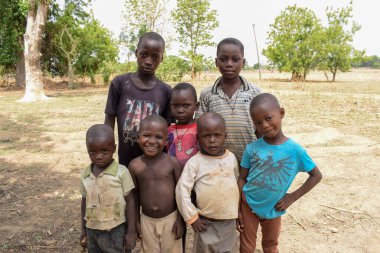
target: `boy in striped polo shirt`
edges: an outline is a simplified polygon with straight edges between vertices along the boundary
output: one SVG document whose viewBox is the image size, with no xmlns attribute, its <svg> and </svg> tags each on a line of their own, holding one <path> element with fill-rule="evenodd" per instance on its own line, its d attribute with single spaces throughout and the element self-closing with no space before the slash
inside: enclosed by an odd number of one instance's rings
<svg viewBox="0 0 380 253">
<path fill-rule="evenodd" d="M 224 117 L 226 123 L 227 133 L 227 138 L 225 144 L 226 148 L 236 155 L 237 159 L 240 161 L 244 150 L 247 144 L 257 139 L 255 134 L 256 130 L 249 113 L 249 107 L 252 100 L 255 96 L 261 93 L 261 89 L 253 84 L 248 83 L 244 77 L 240 76 L 240 72 L 244 66 L 245 62 L 244 53 L 244 46 L 240 41 L 234 38 L 225 38 L 217 46 L 217 55 L 215 62 L 222 76 L 215 81 L 214 85 L 203 90 L 200 96 L 200 106 L 196 116 L 212 111 L 217 113 Z"/>
</svg>

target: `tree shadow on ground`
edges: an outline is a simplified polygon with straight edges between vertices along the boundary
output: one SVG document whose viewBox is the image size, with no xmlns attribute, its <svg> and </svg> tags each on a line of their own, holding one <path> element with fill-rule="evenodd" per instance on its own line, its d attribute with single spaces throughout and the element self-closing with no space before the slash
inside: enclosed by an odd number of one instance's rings
<svg viewBox="0 0 380 253">
<path fill-rule="evenodd" d="M 16 251 L 27 250 L 41 252 L 72 252 L 73 249 L 78 248 L 77 243 L 80 230 L 79 220 L 80 206 L 80 194 L 75 185 L 79 184 L 78 178 L 68 174 L 52 171 L 49 164 L 45 163 L 34 163 L 20 166 L 15 163 L 10 163 L 0 158 L 0 204 L 2 211 L 0 217 L 0 246 L 4 249 Z"/>
</svg>

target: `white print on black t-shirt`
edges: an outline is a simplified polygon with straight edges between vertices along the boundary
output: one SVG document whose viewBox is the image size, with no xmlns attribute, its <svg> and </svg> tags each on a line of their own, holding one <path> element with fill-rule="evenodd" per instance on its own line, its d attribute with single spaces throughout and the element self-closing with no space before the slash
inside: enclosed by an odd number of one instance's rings
<svg viewBox="0 0 380 253">
<path fill-rule="evenodd" d="M 124 143 L 131 142 L 132 146 L 137 140 L 138 134 L 141 120 L 147 116 L 153 114 L 159 114 L 159 110 L 160 108 L 159 104 L 153 102 L 135 99 L 129 97 L 126 102 L 126 116 L 123 128 L 123 133 Z"/>
</svg>

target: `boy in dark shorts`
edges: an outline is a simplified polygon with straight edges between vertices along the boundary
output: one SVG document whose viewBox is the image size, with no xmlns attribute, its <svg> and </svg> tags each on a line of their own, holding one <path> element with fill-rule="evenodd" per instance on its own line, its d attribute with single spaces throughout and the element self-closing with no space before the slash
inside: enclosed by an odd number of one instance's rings
<svg viewBox="0 0 380 253">
<path fill-rule="evenodd" d="M 250 103 L 255 96 L 262 92 L 256 85 L 250 83 L 243 77 L 239 75 L 245 64 L 244 51 L 244 46 L 240 41 L 234 38 L 226 38 L 219 42 L 217 46 L 217 56 L 215 60 L 216 65 L 222 76 L 215 81 L 214 85 L 203 90 L 200 95 L 200 105 L 197 116 L 203 113 L 212 111 L 221 115 L 225 120 L 228 133 L 225 144 L 226 148 L 236 155 L 237 159 L 240 161 L 246 145 L 252 141 L 256 140 L 255 129 L 254 125 L 250 119 L 249 108 Z"/>
<path fill-rule="evenodd" d="M 218 113 L 210 112 L 202 115 L 198 120 L 197 136 L 200 147 L 200 152 L 188 160 L 176 187 L 176 198 L 179 209 L 187 224 L 192 225 L 194 232 L 194 252 L 199 253 L 230 252 L 234 252 L 237 242 L 236 221 L 238 215 L 239 191 L 237 183 L 238 169 L 238 163 L 234 154 L 224 148 L 224 144 L 226 135 L 226 129 L 224 120 Z M 196 194 L 196 207 L 192 202 L 190 197 L 193 188 Z"/>
<path fill-rule="evenodd" d="M 89 128 L 86 135 L 86 143 L 89 156 L 92 164 L 81 173 L 81 192 L 82 196 L 81 209 L 81 219 L 82 229 L 80 237 L 81 246 L 88 249 L 88 253 L 118 253 L 132 250 L 135 246 L 136 237 L 135 226 L 135 213 L 136 211 L 134 193 L 134 184 L 128 169 L 114 160 L 113 155 L 116 148 L 113 130 L 109 125 L 98 124 Z M 128 230 L 126 223 L 128 219 Z"/>
<path fill-rule="evenodd" d="M 129 168 L 136 187 L 138 207 L 142 208 L 141 217 L 136 219 L 136 228 L 138 237 L 142 238 L 142 252 L 151 253 L 157 252 L 178 253 L 182 252 L 182 238 L 184 227 L 184 223 L 182 218 L 178 212 L 175 197 L 175 187 L 182 171 L 181 166 L 176 158 L 163 152 L 163 150 L 167 143 L 167 123 L 165 119 L 157 115 L 151 115 L 142 120 L 140 127 L 138 142 L 140 147 L 144 154 L 131 161 Z"/>
<path fill-rule="evenodd" d="M 285 136 L 282 131 L 282 120 L 285 114 L 284 109 L 280 107 L 279 103 L 275 96 L 267 93 L 263 93 L 254 98 L 250 106 L 251 117 L 257 129 L 263 137 L 251 143 L 247 146 L 242 158 L 240 174 L 238 182 L 241 193 L 241 204 L 239 214 L 239 224 L 241 232 L 240 237 L 240 253 L 250 253 L 255 251 L 258 226 L 261 225 L 262 229 L 262 245 L 264 253 L 273 253 L 278 252 L 278 241 L 281 225 L 281 216 L 286 212 L 287 208 L 309 191 L 321 180 L 322 176 L 321 172 L 307 153 L 299 144 Z M 307 172 L 309 177 L 300 188 L 291 193 L 287 192 L 294 179 L 299 172 Z"/>
<path fill-rule="evenodd" d="M 107 103 L 105 111 L 105 123 L 113 128 L 115 124 L 115 118 L 117 118 L 118 134 L 118 148 L 119 162 L 127 167 L 131 160 L 141 155 L 142 153 L 138 146 L 137 141 L 140 123 L 142 119 L 149 115 L 154 114 L 163 116 L 169 123 L 170 119 L 170 101 L 171 87 L 157 78 L 154 73 L 162 61 L 165 46 L 165 42 L 159 34 L 152 32 L 148 32 L 140 37 L 135 54 L 136 54 L 138 68 L 135 73 L 129 73 L 115 77 L 112 81 L 109 89 Z"/>
</svg>

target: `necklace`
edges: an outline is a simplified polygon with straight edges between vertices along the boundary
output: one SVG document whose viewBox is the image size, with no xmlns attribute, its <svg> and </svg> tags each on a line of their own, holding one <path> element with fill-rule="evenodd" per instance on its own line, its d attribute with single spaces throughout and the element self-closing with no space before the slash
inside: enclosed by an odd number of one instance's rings
<svg viewBox="0 0 380 253">
<path fill-rule="evenodd" d="M 233 102 L 233 105 L 231 105 L 232 99 L 229 99 L 227 95 L 225 95 L 227 94 L 223 92 L 224 94 L 225 99 L 226 99 L 228 104 L 231 109 L 233 116 L 234 114 L 235 107 L 238 97 L 239 99 L 240 91 L 241 90 L 238 90 L 235 98 Z"/>
<path fill-rule="evenodd" d="M 232 113 L 233 116 L 234 114 L 235 107 L 238 97 L 239 99 L 240 93 L 240 86 L 237 90 L 237 93 L 235 97 L 234 101 L 232 101 L 232 96 L 231 99 L 227 96 L 223 89 L 223 87 L 222 89 L 224 83 L 222 81 L 221 85 L 221 89 L 223 92 L 225 99 L 226 99 L 228 104 L 231 109 Z M 231 105 L 231 102 L 233 102 L 233 105 Z"/>
<path fill-rule="evenodd" d="M 175 129 L 177 137 L 177 147 L 178 151 L 182 151 L 182 139 L 191 127 L 192 124 L 191 123 L 190 127 L 188 127 L 182 136 L 179 135 L 177 130 L 177 126 L 178 126 L 176 123 L 176 127 Z"/>
</svg>

